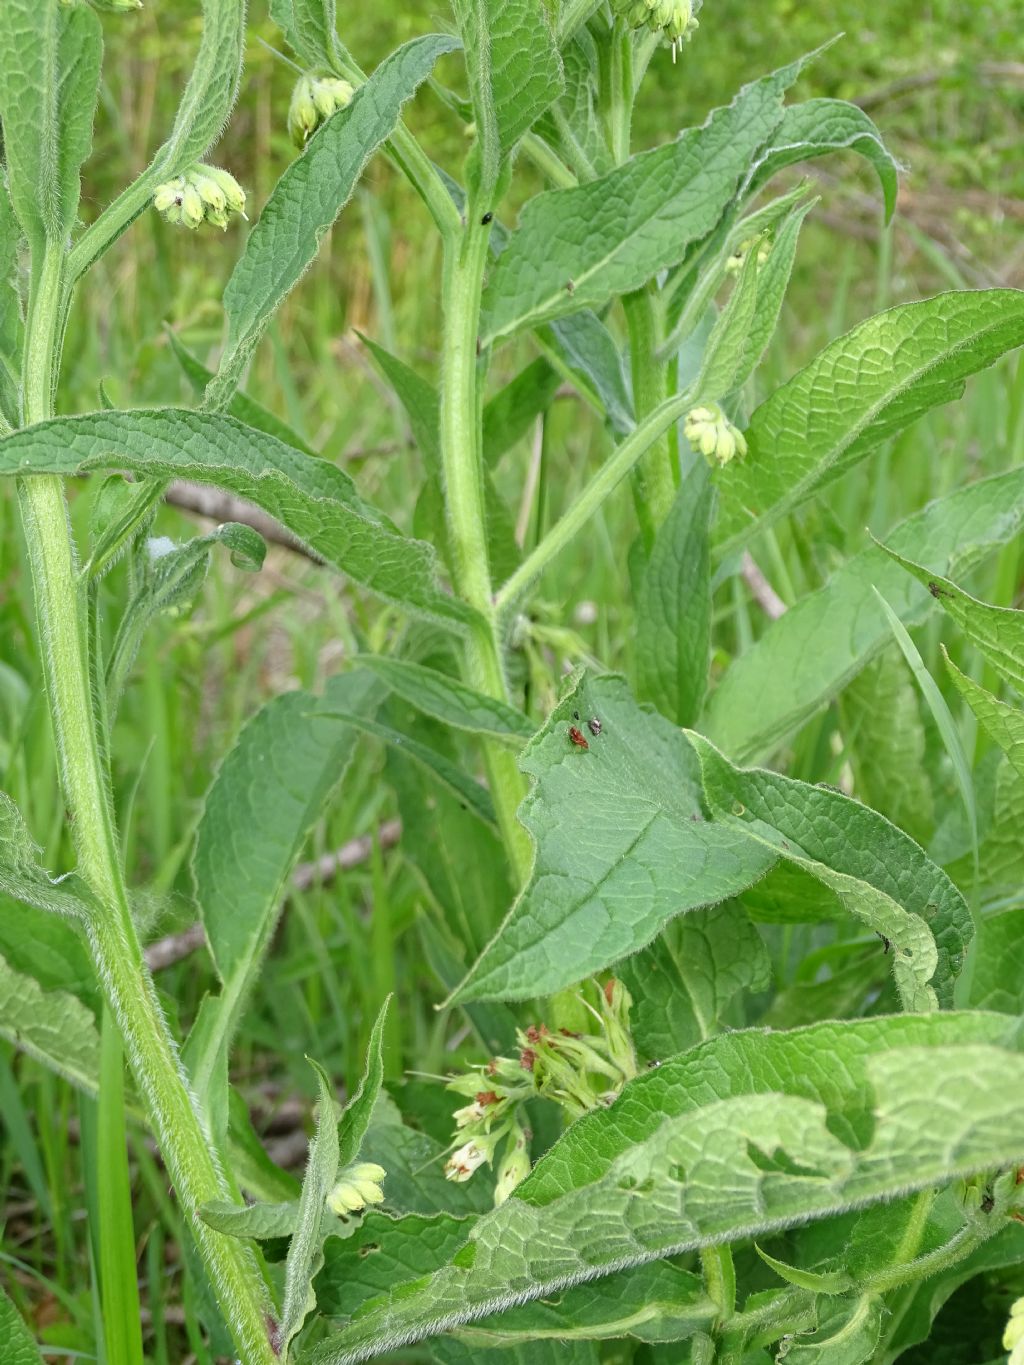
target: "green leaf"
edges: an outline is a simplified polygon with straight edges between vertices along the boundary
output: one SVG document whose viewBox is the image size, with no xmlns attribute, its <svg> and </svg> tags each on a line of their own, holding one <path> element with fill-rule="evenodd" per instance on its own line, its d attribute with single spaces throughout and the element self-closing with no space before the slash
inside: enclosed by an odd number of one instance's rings
<svg viewBox="0 0 1024 1365">
<path fill-rule="evenodd" d="M 993 606 L 970 596 L 949 579 L 927 569 L 883 545 L 884 549 L 909 573 L 927 587 L 932 596 L 962 629 L 967 637 L 983 654 L 996 670 L 1020 692 L 1024 692 L 1024 612 L 1015 609 Z"/>
<path fill-rule="evenodd" d="M 691 724 L 699 714 L 707 687 L 711 646 L 711 605 L 709 541 L 708 532 L 713 490 L 706 463 L 701 460 L 681 487 L 665 521 L 658 530 L 636 597 L 637 698 L 652 702 L 663 715 L 681 725 Z"/>
<path fill-rule="evenodd" d="M 80 195 L 80 168 L 90 151 L 102 52 L 101 23 L 89 5 L 68 6 L 56 0 L 5 0 L 0 7 L 0 111 L 9 188 L 14 209 L 36 257 L 46 242 L 63 247 L 75 223 Z"/>
<path fill-rule="evenodd" d="M 345 1105 L 338 1126 L 338 1167 L 343 1168 L 356 1160 L 363 1145 L 381 1089 L 384 1075 L 383 1054 L 385 1022 L 391 997 L 387 996 L 379 1011 L 369 1036 L 364 1072 L 356 1092 Z"/>
<path fill-rule="evenodd" d="M 66 476 L 127 467 L 144 476 L 212 483 L 262 507 L 328 563 L 380 595 L 438 621 L 463 624 L 474 617 L 470 609 L 442 591 L 436 576 L 436 557 L 431 545 L 402 536 L 390 521 L 361 498 L 350 478 L 330 462 L 309 457 L 227 416 L 166 408 L 97 413 L 42 422 L 0 440 L 0 475 L 59 474 Z"/>
<path fill-rule="evenodd" d="M 440 478 L 441 466 L 439 435 L 439 401 L 436 387 L 421 376 L 398 357 L 393 355 L 369 337 L 360 335 L 362 340 L 369 350 L 378 367 L 391 386 L 401 402 L 409 422 L 413 437 L 424 459 L 427 470 L 436 478 Z"/>
<path fill-rule="evenodd" d="M 389 688 L 415 708 L 448 726 L 508 742 L 526 739 L 532 735 L 534 727 L 530 719 L 506 703 L 487 696 L 467 686 L 456 677 L 399 657 L 361 654 L 357 662 L 371 671 Z"/>
<path fill-rule="evenodd" d="M 223 987 L 219 996 L 206 1003 L 186 1044 L 184 1056 L 200 1099 L 205 1103 L 226 1072 L 227 1049 L 273 933 L 292 870 L 308 834 L 345 771 L 355 746 L 356 733 L 317 716 L 318 709 L 344 703 L 353 709 L 375 705 L 377 688 L 364 674 L 346 674 L 331 679 L 321 700 L 302 692 L 287 693 L 272 700 L 247 723 L 222 765 L 207 795 L 196 838 L 193 865 L 196 897 L 213 961 Z"/>
<path fill-rule="evenodd" d="M 456 40 L 445 36 L 430 35 L 411 40 L 388 57 L 365 83 L 357 89 L 349 105 L 331 116 L 310 140 L 305 150 L 281 176 L 249 237 L 224 292 L 224 304 L 228 319 L 228 333 L 218 372 L 207 391 L 207 406 L 222 408 L 235 388 L 271 317 L 314 259 L 322 238 L 350 198 L 358 180 L 371 156 L 396 128 L 403 107 L 431 71 L 439 55 L 457 48 Z"/>
<path fill-rule="evenodd" d="M 8 195 L 6 174 L 0 165 L 0 429 L 4 421 L 13 428 L 21 423 L 21 385 L 23 329 L 20 293 L 15 281 L 21 232 Z"/>
<path fill-rule="evenodd" d="M 480 1319 L 462 1328 L 459 1338 L 469 1346 L 488 1351 L 520 1342 L 598 1340 L 626 1336 L 645 1341 L 679 1340 L 712 1323 L 717 1310 L 704 1293 L 700 1278 L 662 1260 L 632 1270 L 607 1276 L 598 1282 L 564 1289 L 545 1299 Z M 441 1269 L 465 1242 L 470 1227 L 465 1217 L 408 1215 L 397 1220 L 371 1213 L 349 1239 L 333 1239 L 325 1245 L 325 1265 L 316 1285 L 319 1308 L 331 1317 L 351 1317 L 369 1300 Z"/>
<path fill-rule="evenodd" d="M 4 1289 L 0 1285 L 0 1337 L 5 1342 L 6 1365 L 44 1365 L 35 1341 Z"/>
<path fill-rule="evenodd" d="M 714 112 L 703 127 L 687 130 L 671 143 L 637 155 L 601 178 L 576 187 L 540 193 L 523 208 L 519 225 L 498 260 L 484 294 L 483 345 L 583 308 L 598 307 L 612 297 L 638 288 L 662 269 L 681 261 L 688 246 L 712 230 L 734 196 L 755 152 L 769 138 L 782 116 L 782 98 L 806 62 L 805 58 L 744 87 L 728 107 Z"/>
<path fill-rule="evenodd" d="M 616 435 L 625 436 L 633 429 L 635 422 L 632 399 L 627 382 L 622 356 L 612 335 L 596 315 L 587 309 L 571 316 L 559 319 L 539 331 L 538 336 L 552 360 L 587 400 L 604 414 Z"/>
<path fill-rule="evenodd" d="M 627 959 L 617 968 L 633 999 L 630 1022 L 635 1041 L 643 1057 L 662 1059 L 704 1041 L 722 1028 L 725 1012 L 735 996 L 743 990 L 758 991 L 768 988 L 771 977 L 770 960 L 762 940 L 739 903 L 729 902 L 703 909 L 675 918 L 649 947 Z"/>
<path fill-rule="evenodd" d="M 335 69 L 339 50 L 334 0 L 271 0 L 270 13 L 272 20 L 284 33 L 290 45 L 306 66 L 313 69 L 325 67 Z"/>
<path fill-rule="evenodd" d="M 758 1256 L 786 1282 L 813 1292 L 829 1295 L 841 1293 L 853 1286 L 851 1276 L 843 1269 L 827 1272 L 815 1272 L 785 1263 L 768 1254 L 760 1246 L 754 1246 Z"/>
<path fill-rule="evenodd" d="M 493 824 L 496 819 L 492 800 L 487 789 L 469 775 L 458 765 L 429 745 L 422 743 L 405 733 L 371 719 L 343 709 L 332 709 L 319 712 L 326 718 L 344 722 L 393 747 L 418 764 L 462 803 L 480 820 L 486 824 Z"/>
<path fill-rule="evenodd" d="M 740 386 L 747 375 L 742 373 L 748 346 L 748 340 L 758 301 L 758 247 L 756 243 L 748 252 L 727 303 L 716 318 L 705 346 L 700 371 L 695 388 L 696 395 L 703 400 L 721 399 Z"/>
<path fill-rule="evenodd" d="M 787 215 L 775 234 L 767 261 L 758 268 L 756 308 L 747 333 L 745 346 L 737 366 L 734 388 L 746 381 L 758 365 L 776 329 L 792 271 L 801 228 L 807 215 L 817 203 L 815 199 L 795 206 Z M 751 249 L 756 258 L 757 246 Z"/>
<path fill-rule="evenodd" d="M 874 123 L 858 106 L 840 100 L 822 98 L 807 100 L 787 108 L 768 143 L 752 169 L 751 189 L 756 190 L 783 167 L 822 155 L 849 149 L 864 157 L 877 173 L 884 195 L 886 222 L 891 218 L 895 208 L 898 189 L 897 173 L 902 169 L 886 148 Z"/>
<path fill-rule="evenodd" d="M 232 109 L 239 89 L 245 45 L 245 7 L 236 0 L 203 0 L 202 11 L 203 24 L 201 42 L 192 65 L 188 82 L 179 105 L 170 137 L 154 159 L 153 167 L 163 176 L 173 175 L 202 158 L 211 145 L 217 141 Z"/>
<path fill-rule="evenodd" d="M 286 1262 L 279 1351 L 287 1360 L 289 1345 L 316 1304 L 313 1282 L 323 1261 L 320 1229 L 327 1196 L 333 1188 L 339 1170 L 339 1142 L 331 1083 L 323 1069 L 311 1059 L 307 1059 L 316 1072 L 319 1086 L 319 1104 L 316 1131 L 311 1143 L 299 1203 L 298 1223 L 290 1244 Z"/>
<path fill-rule="evenodd" d="M 496 1311 L 508 1303 L 510 1284 L 521 1301 L 549 1296 L 560 1287 L 712 1242 L 748 1237 L 949 1180 L 957 1174 L 1010 1164 L 1024 1152 L 1024 1067 L 1013 1022 L 974 1012 L 825 1023 L 784 1035 L 753 1030 L 723 1035 L 633 1080 L 611 1108 L 594 1112 L 573 1124 L 506 1204 L 475 1221 L 464 1244 L 441 1270 L 369 1301 L 343 1329 L 312 1352 L 312 1365 L 344 1365 Z M 943 1104 L 933 1082 L 943 1077 Z"/>
<path fill-rule="evenodd" d="M 800 600 L 766 630 L 754 646 L 733 662 L 711 698 L 700 726 L 718 746 L 739 762 L 765 756 L 839 692 L 892 639 L 872 592 L 875 585 L 908 627 L 923 620 L 935 603 L 876 546 L 868 547 L 841 567 L 824 587 Z M 898 552 L 936 564 L 949 564 L 968 552 L 973 562 L 1018 533 L 1024 520 L 1024 471 L 1013 470 L 956 490 L 898 525 L 885 539 Z"/>
<path fill-rule="evenodd" d="M 875 588 L 875 595 L 886 616 L 891 630 L 911 670 L 934 720 L 953 770 L 968 822 L 972 847 L 976 855 L 978 847 L 978 818 L 971 769 L 957 725 L 941 692 L 904 625 L 882 594 Z"/>
<path fill-rule="evenodd" d="M 100 1065 L 100 1043 L 95 1016 L 76 996 L 64 991 L 45 991 L 33 976 L 14 971 L 4 957 L 0 956 L 0 1035 L 88 1094 L 97 1094 Z"/>
<path fill-rule="evenodd" d="M 1024 779 L 1024 712 L 1001 701 L 956 667 L 943 649 L 947 669 L 956 687 L 990 737 L 1004 753 L 1015 771 Z"/>
<path fill-rule="evenodd" d="M 535 782 L 519 814 L 538 847 L 532 880 L 451 999 L 525 999 L 555 992 L 643 947 L 677 914 L 728 899 L 762 876 L 775 863 L 775 853 L 757 847 L 741 833 L 702 819 L 697 758 L 673 723 L 637 706 L 621 678 L 578 678 L 520 758 L 520 766 Z M 568 728 L 579 724 L 590 744 L 585 752 L 570 742 Z M 601 721 L 601 733 L 594 737 L 585 727 L 594 715 Z"/>
<path fill-rule="evenodd" d="M 976 888 L 986 894 L 986 899 L 998 903 L 1016 902 L 1020 886 L 1024 880 L 1024 843 L 1019 836 L 1024 818 L 1024 782 L 1008 762 L 998 765 L 995 777 L 991 819 L 983 834 L 978 852 L 977 871 L 969 830 L 965 829 L 961 845 L 967 845 L 965 853 L 946 864 L 946 870 L 956 883 L 974 894 Z"/>
<path fill-rule="evenodd" d="M 849 911 L 893 943 L 893 969 L 905 1008 L 919 1010 L 952 1005 L 953 987 L 973 932 L 971 916 L 960 891 L 911 839 L 877 813 L 839 792 L 758 769 L 738 770 L 702 737 L 689 734 L 700 760 L 705 796 L 717 820 L 744 831 L 825 884 Z"/>
<path fill-rule="evenodd" d="M 1024 1012 L 1024 909 L 1017 908 L 995 915 L 987 916 L 982 920 L 972 976 L 970 996 L 971 1004 L 979 1009 L 992 1010 L 1016 1016 Z"/>
<path fill-rule="evenodd" d="M 469 180 L 483 205 L 488 206 L 521 137 L 561 93 L 563 86 L 562 66 L 543 3 L 539 0 L 453 0 L 454 12 L 463 41 L 477 141 L 470 161 Z"/>
<path fill-rule="evenodd" d="M 507 450 L 528 434 L 538 417 L 549 408 L 561 381 L 560 376 L 545 359 L 538 357 L 531 362 L 485 404 L 482 419 L 482 443 L 485 463 L 492 468 Z"/>
<path fill-rule="evenodd" d="M 926 765 L 926 737 L 917 694 L 907 667 L 897 651 L 889 649 L 859 674 L 841 696 L 842 730 L 848 742 L 855 780 L 854 793 L 925 846 L 934 826 L 934 801 Z"/>
<path fill-rule="evenodd" d="M 732 462 L 719 477 L 718 551 L 725 555 L 771 525 L 849 469 L 872 450 L 937 405 L 960 397 L 967 378 L 1024 342 L 1024 292 L 998 289 L 947 293 L 916 303 L 901 305 L 869 318 L 829 345 L 755 411 L 746 432 L 749 450 L 745 460 Z"/>
<path fill-rule="evenodd" d="M 40 850 L 32 838 L 16 805 L 5 793 L 0 792 L 0 894 L 52 913 L 83 920 L 89 918 L 97 909 L 94 898 L 85 883 L 75 876 L 52 879 L 39 862 Z"/>
<path fill-rule="evenodd" d="M 285 444 L 312 456 L 318 453 L 291 427 L 243 391 L 237 389 L 224 409 L 227 413 L 250 427 L 273 436 Z M 172 352 L 190 383 L 197 399 L 201 397 L 214 374 L 184 345 L 173 328 L 167 327 L 165 333 Z"/>
<path fill-rule="evenodd" d="M 144 634 L 153 619 L 163 613 L 182 609 L 193 601 L 204 584 L 214 546 L 222 544 L 230 551 L 232 564 L 253 573 L 262 567 L 266 546 L 261 536 L 248 525 L 228 522 L 206 536 L 195 537 L 181 545 L 176 545 L 165 537 L 147 539 L 141 557 L 144 567 L 144 579 L 125 607 L 108 658 L 106 676 L 108 714 L 114 715 Z"/>
<path fill-rule="evenodd" d="M 817 1330 L 808 1334 L 799 1334 L 787 1345 L 786 1360 L 793 1365 L 859 1365 L 875 1359 L 875 1352 L 889 1311 L 881 1297 L 875 1294 L 864 1294 L 850 1297 L 829 1305 L 819 1319 Z"/>
</svg>

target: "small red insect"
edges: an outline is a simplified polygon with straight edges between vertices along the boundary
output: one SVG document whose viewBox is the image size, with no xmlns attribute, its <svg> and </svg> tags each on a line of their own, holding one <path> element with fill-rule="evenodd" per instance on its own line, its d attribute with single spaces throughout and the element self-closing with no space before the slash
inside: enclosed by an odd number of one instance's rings
<svg viewBox="0 0 1024 1365">
<path fill-rule="evenodd" d="M 589 750 L 589 744 L 582 732 L 576 725 L 569 727 L 568 734 L 570 740 L 573 745 L 583 750 Z"/>
</svg>

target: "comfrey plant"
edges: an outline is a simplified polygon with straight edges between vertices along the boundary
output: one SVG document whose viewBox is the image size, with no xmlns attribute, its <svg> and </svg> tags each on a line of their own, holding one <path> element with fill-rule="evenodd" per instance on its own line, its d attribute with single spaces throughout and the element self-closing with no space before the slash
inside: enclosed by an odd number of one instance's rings
<svg viewBox="0 0 1024 1365">
<path fill-rule="evenodd" d="M 788 167 L 845 148 L 868 160 L 893 211 L 897 167 L 865 113 L 831 98 L 786 103 L 809 57 L 747 83 L 728 105 L 659 146 L 634 150 L 631 117 L 648 66 L 675 59 L 681 79 L 705 29 L 689 0 L 455 0 L 452 32 L 413 38 L 367 75 L 336 33 L 333 0 L 271 0 L 271 12 L 302 72 L 286 120 L 301 150 L 257 212 L 223 296 L 225 336 L 211 373 L 178 345 L 199 405 L 55 415 L 64 328 L 91 267 L 144 212 L 202 232 L 246 210 L 235 177 L 205 160 L 236 98 L 244 40 L 243 0 L 203 0 L 203 37 L 172 128 L 150 164 L 87 228 L 79 224 L 79 170 L 89 154 L 101 62 L 101 19 L 86 0 L 0 2 L 0 469 L 19 505 L 36 598 L 38 641 L 76 862 L 54 879 L 12 801 L 0 804 L 0 883 L 5 917 L 86 940 L 108 1018 L 101 1049 L 96 1000 L 42 985 L 0 957 L 4 1032 L 90 1092 L 124 1125 L 116 1028 L 196 1252 L 240 1361 L 343 1365 L 416 1341 L 425 1358 L 454 1362 L 500 1346 L 520 1359 L 889 1362 L 927 1335 L 938 1306 L 972 1273 L 1001 1274 L 1002 1314 L 1021 1291 L 1024 1074 L 1011 950 L 1021 911 L 986 920 L 990 838 L 1003 850 L 1024 779 L 1021 714 L 951 663 L 951 679 L 992 739 L 991 800 L 979 814 L 948 709 L 905 628 L 942 608 L 1012 687 L 1024 686 L 1021 614 L 971 597 L 953 582 L 1018 534 L 1024 510 L 1020 467 L 951 490 L 866 546 L 734 653 L 710 609 L 715 589 L 742 590 L 748 546 L 765 544 L 868 456 L 1024 339 L 1024 298 L 1009 289 L 945 294 L 867 318 L 757 405 L 755 372 L 776 327 L 811 197 Z M 390 653 L 368 653 L 314 695 L 276 697 L 243 730 L 208 794 L 192 853 L 195 896 L 219 982 L 179 1048 L 145 967 L 111 802 L 110 726 L 148 621 L 196 594 L 217 543 L 255 570 L 263 543 L 240 523 L 179 546 L 147 537 L 154 510 L 174 478 L 206 483 L 259 506 L 333 570 L 409 619 Z M 441 999 L 476 1039 L 459 1076 L 454 1142 L 410 1128 L 383 1086 L 385 1015 L 373 1027 L 363 1083 L 342 1111 L 321 1067 L 316 1130 L 301 1191 L 265 1157 L 230 1080 L 231 1045 L 271 939 L 293 861 L 360 743 L 386 746 L 406 857 L 423 878 L 422 943 Z M 406 411 L 419 449 L 414 537 L 240 387 L 260 340 L 377 152 L 389 157 L 422 201 L 441 243 L 438 368 L 429 380 L 372 340 L 366 345 Z M 620 489 L 632 493 L 633 678 L 578 668 L 556 688 L 543 656 L 554 635 L 535 596 L 540 578 Z M 517 541 L 494 472 L 562 389 L 598 416 L 607 454 L 556 519 Z M 814 751 L 851 756 L 859 799 L 756 766 L 830 706 Z M 931 812 L 948 774 L 925 766 L 921 716 L 891 645 L 894 636 L 927 688 L 969 819 L 940 829 Z M 439 170 L 401 120 L 422 85 L 468 140 L 466 163 Z M 769 941 L 787 971 L 796 927 L 833 922 L 836 939 L 808 938 L 806 974 L 766 1005 Z M 133 591 L 121 620 L 101 622 L 99 583 L 118 560 L 131 564 Z M 86 474 L 95 504 L 87 544 L 72 541 L 66 485 Z M 546 186 L 513 215 L 505 209 L 513 176 Z M 112 1331 L 121 1266 L 99 1267 Z M 598 997 L 576 988 L 615 965 Z M 1005 1340 L 1019 1354 L 1017 1306 Z"/>
</svg>

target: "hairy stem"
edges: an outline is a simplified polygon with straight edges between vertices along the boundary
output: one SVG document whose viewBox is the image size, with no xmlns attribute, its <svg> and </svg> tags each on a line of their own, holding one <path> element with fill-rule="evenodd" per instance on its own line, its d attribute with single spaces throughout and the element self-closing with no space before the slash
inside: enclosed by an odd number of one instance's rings
<svg viewBox="0 0 1024 1365">
<path fill-rule="evenodd" d="M 199 1205 L 208 1200 L 227 1197 L 227 1186 L 216 1165 L 142 955 L 128 901 L 90 684 L 87 631 L 62 480 L 56 477 L 36 476 L 19 481 L 19 498 L 35 593 L 41 652 L 64 793 L 70 814 L 80 871 L 100 905 L 85 924 L 95 964 L 122 1036 L 138 1089 L 145 1097 L 162 1153 L 242 1360 L 248 1365 L 272 1365 L 277 1359 L 268 1334 L 268 1303 L 255 1257 L 240 1242 L 213 1232 L 196 1217 Z M 34 277 L 25 348 L 25 419 L 30 424 L 52 416 L 52 390 L 60 344 L 65 256 L 62 244 L 50 244 Z"/>
<path fill-rule="evenodd" d="M 466 226 L 445 235 L 443 296 L 444 304 L 440 429 L 451 566 L 457 592 L 479 612 L 482 621 L 465 643 L 466 680 L 479 690 L 502 701 L 508 699 L 492 592 L 487 540 L 486 493 L 481 447 L 480 406 L 477 378 L 477 346 L 480 300 L 490 232 L 475 211 L 468 211 Z M 515 813 L 526 789 L 513 755 L 499 745 L 485 747 L 485 761 L 502 837 L 515 874 L 521 883 L 527 879 L 532 859 L 529 840 Z"/>
</svg>

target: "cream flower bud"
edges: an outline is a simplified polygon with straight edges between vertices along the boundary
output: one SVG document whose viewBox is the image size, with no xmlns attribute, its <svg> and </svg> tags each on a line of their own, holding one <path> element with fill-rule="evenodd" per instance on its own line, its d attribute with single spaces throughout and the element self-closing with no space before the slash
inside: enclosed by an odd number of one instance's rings
<svg viewBox="0 0 1024 1365">
<path fill-rule="evenodd" d="M 458 1129 L 472 1125 L 481 1121 L 485 1112 L 483 1107 L 475 1100 L 473 1103 L 454 1111 L 453 1118 Z"/>
<path fill-rule="evenodd" d="M 206 212 L 202 199 L 197 189 L 191 183 L 187 183 L 182 193 L 181 207 L 182 221 L 188 228 L 195 229 L 205 220 Z"/>
<path fill-rule="evenodd" d="M 326 1200 L 328 1207 L 341 1217 L 359 1211 L 368 1206 L 383 1203 L 384 1195 L 381 1184 L 386 1175 L 385 1169 L 375 1163 L 357 1162 L 346 1167 Z"/>
<path fill-rule="evenodd" d="M 444 1170 L 447 1179 L 457 1183 L 462 1183 L 468 1180 L 481 1165 L 491 1163 L 500 1134 L 488 1135 L 481 1134 L 475 1137 L 454 1152 L 446 1164 Z"/>
<path fill-rule="evenodd" d="M 531 1165 L 525 1132 L 517 1121 L 511 1127 L 505 1152 L 498 1169 L 494 1195 L 494 1202 L 496 1207 L 505 1202 L 517 1187 L 530 1173 Z"/>
<path fill-rule="evenodd" d="M 215 181 L 224 195 L 227 211 L 245 217 L 246 199 L 245 191 L 233 175 L 225 169 L 210 165 L 203 165 L 195 168 L 206 177 Z"/>
<path fill-rule="evenodd" d="M 158 212 L 165 213 L 173 206 L 180 208 L 182 196 L 185 188 L 185 180 L 183 176 L 178 176 L 171 180 L 160 184 L 155 189 L 153 203 Z"/>
<path fill-rule="evenodd" d="M 687 413 L 684 425 L 684 434 L 694 449 L 698 450 L 707 458 L 723 466 L 738 456 L 742 457 L 747 451 L 747 443 L 742 433 L 723 413 L 717 403 L 693 408 Z"/>
<path fill-rule="evenodd" d="M 321 120 L 313 94 L 313 78 L 308 75 L 304 75 L 299 78 L 293 91 L 288 112 L 288 129 L 289 135 L 294 144 L 301 149 L 318 126 Z"/>
</svg>

